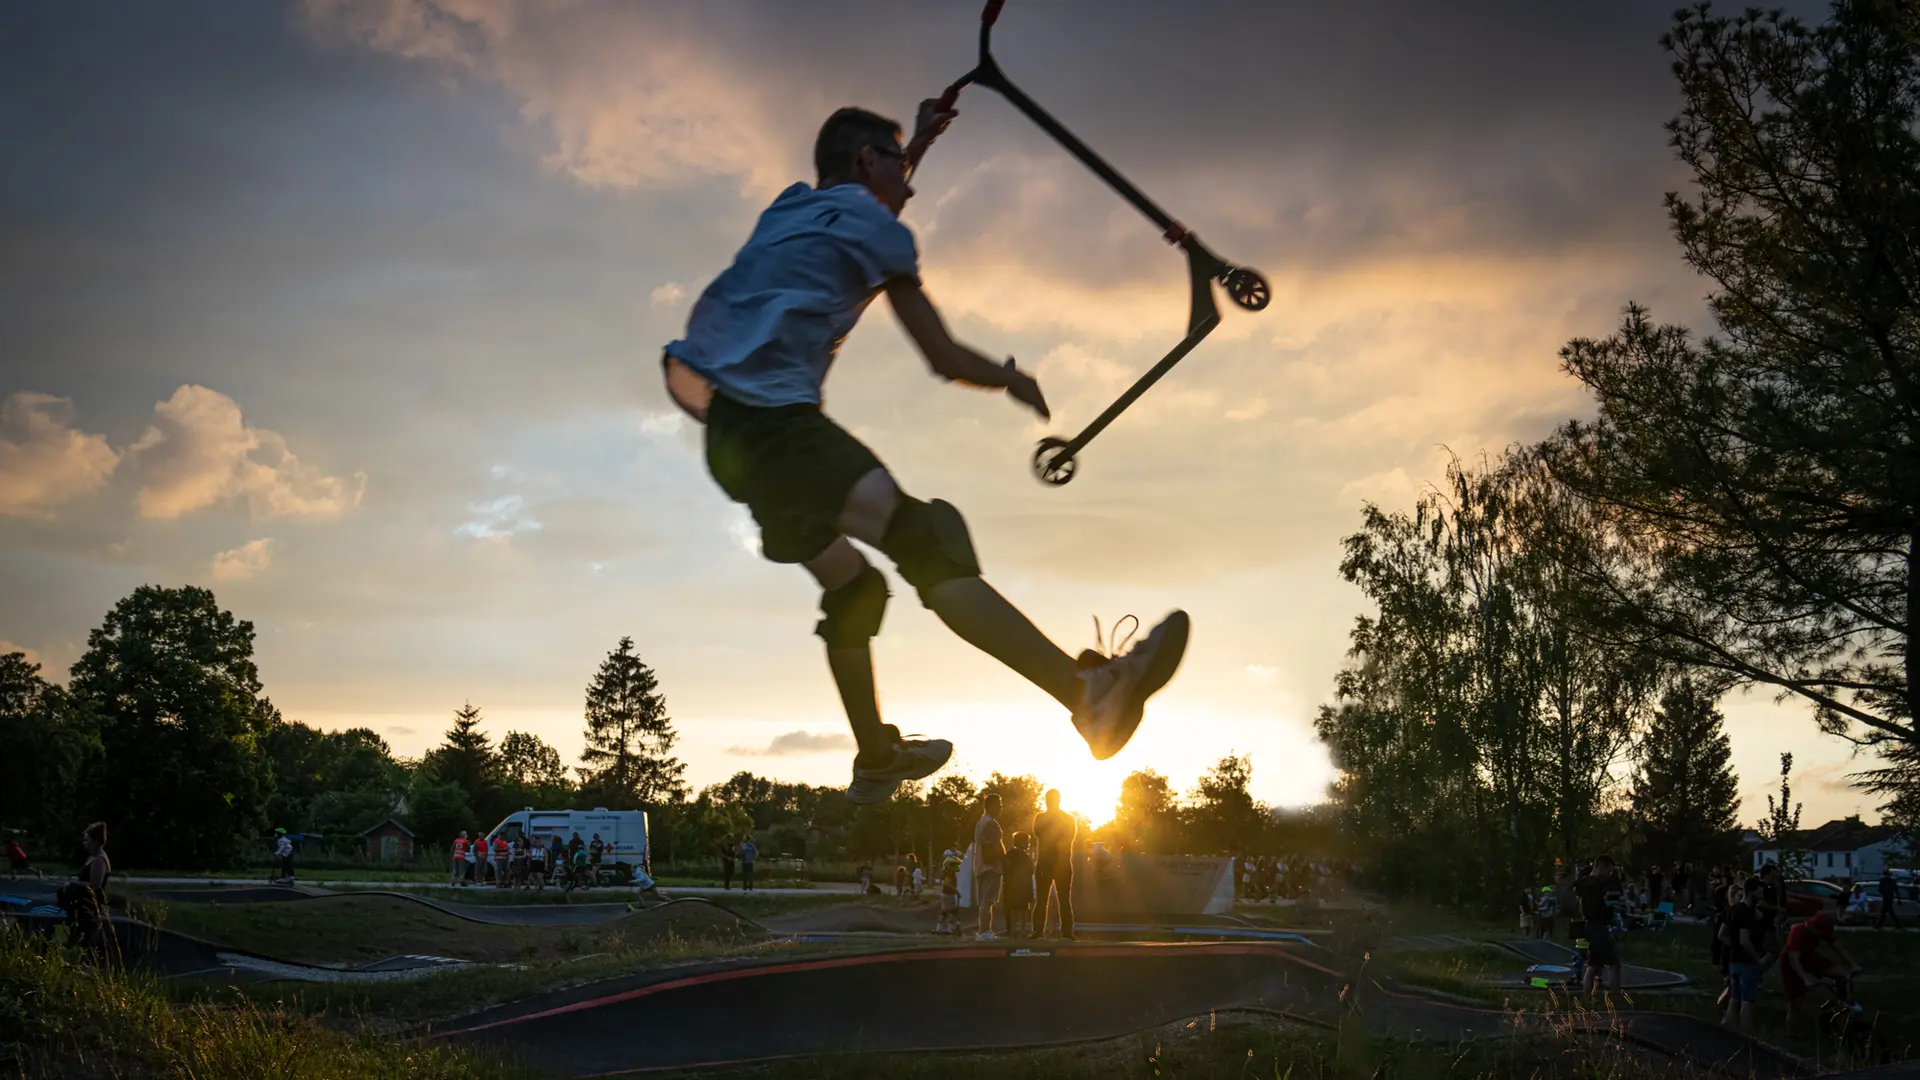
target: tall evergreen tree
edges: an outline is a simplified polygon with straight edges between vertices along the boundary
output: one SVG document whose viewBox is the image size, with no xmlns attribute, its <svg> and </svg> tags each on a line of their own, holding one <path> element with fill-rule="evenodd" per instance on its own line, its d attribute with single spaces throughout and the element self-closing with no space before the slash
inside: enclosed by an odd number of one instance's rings
<svg viewBox="0 0 1920 1080">
<path fill-rule="evenodd" d="M 1719 860 L 1731 856 L 1739 802 L 1737 779 L 1730 765 L 1731 745 L 1724 728 L 1724 718 L 1709 687 L 1690 677 L 1681 677 L 1666 689 L 1637 750 L 1638 763 L 1631 793 L 1632 806 L 1644 835 L 1640 858 L 1663 864 L 1678 860 Z"/>
<path fill-rule="evenodd" d="M 592 789 L 611 808 L 635 808 L 667 802 L 685 793 L 685 765 L 670 753 L 678 740 L 653 671 L 636 656 L 632 639 L 624 636 L 604 661 L 587 689 L 585 709 L 585 744 L 580 771 L 583 789 Z"/>
<path fill-rule="evenodd" d="M 265 850 L 266 809 L 274 781 L 261 741 L 280 718 L 265 696 L 252 659 L 253 626 L 221 609 L 208 589 L 143 586 L 115 605 L 99 628 L 90 633 L 88 650 L 72 669 L 70 692 L 98 726 L 101 750 L 88 765 L 83 787 L 87 813 L 106 820 L 124 863 L 195 869 L 230 865 L 253 843 Z"/>
<path fill-rule="evenodd" d="M 499 808 L 497 796 L 500 788 L 500 762 L 488 736 L 479 729 L 481 710 L 468 702 L 456 711 L 452 727 L 445 733 L 444 743 L 428 752 L 422 765 L 438 782 L 451 783 L 460 788 L 470 807 L 486 817 Z"/>
</svg>

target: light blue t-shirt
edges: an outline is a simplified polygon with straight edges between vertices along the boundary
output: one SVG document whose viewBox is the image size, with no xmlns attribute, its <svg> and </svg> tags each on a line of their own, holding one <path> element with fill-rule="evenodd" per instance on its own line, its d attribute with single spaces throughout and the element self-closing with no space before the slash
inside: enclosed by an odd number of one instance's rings
<svg viewBox="0 0 1920 1080">
<path fill-rule="evenodd" d="M 716 391 L 742 404 L 764 407 L 821 402 L 821 387 L 839 347 L 877 292 L 894 278 L 917 278 L 917 251 L 912 233 L 865 187 L 850 182 L 818 190 L 797 182 L 782 192 L 762 215 L 734 262 L 707 287 L 691 310 L 686 336 L 667 345 L 665 350 L 714 385 Z"/>
</svg>

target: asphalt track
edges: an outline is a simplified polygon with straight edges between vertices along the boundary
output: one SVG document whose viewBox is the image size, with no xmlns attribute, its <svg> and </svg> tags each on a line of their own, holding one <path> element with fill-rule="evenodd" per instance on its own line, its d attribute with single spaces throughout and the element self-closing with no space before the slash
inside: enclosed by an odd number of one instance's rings
<svg viewBox="0 0 1920 1080">
<path fill-rule="evenodd" d="M 427 1033 L 425 1037 L 502 1051 L 553 1075 L 596 1076 L 723 1065 L 827 1053 L 1013 1049 L 1116 1038 L 1172 1022 L 1227 1011 L 1257 1012 L 1320 1025 L 1363 1025 L 1374 1034 L 1418 1040 L 1461 1041 L 1571 1024 L 1760 1080 L 1803 1076 L 1797 1062 L 1711 1023 L 1679 1014 L 1638 1012 L 1602 1016 L 1591 1022 L 1460 1006 L 1348 980 L 1331 969 L 1274 944 L 1252 943 L 1072 943 L 1040 949 L 976 946 L 901 950 L 782 963 L 723 963 L 615 980 L 488 1010 Z"/>
<path fill-rule="evenodd" d="M 489 925 L 520 926 L 578 926 L 604 924 L 678 904 L 699 904 L 726 910 L 702 898 L 686 898 L 647 904 L 625 901 L 610 903 L 525 903 L 471 904 L 437 900 L 402 891 L 368 890 L 325 892 L 285 886 L 249 886 L 184 889 L 147 889 L 141 893 L 145 899 L 167 903 L 238 904 L 293 902 L 318 902 L 359 897 L 386 897 L 417 904 L 467 922 Z"/>
<path fill-rule="evenodd" d="M 377 981 L 416 977 L 446 968 L 469 966 L 466 962 L 437 956 L 397 955 L 354 967 L 324 967 L 279 960 L 241 949 L 220 945 L 123 917 L 109 919 L 112 960 L 125 967 L 144 970 L 165 979 L 194 979 L 236 983 L 280 981 L 326 982 Z M 28 932 L 49 937 L 63 934 L 63 916 L 9 914 L 5 918 Z"/>
</svg>

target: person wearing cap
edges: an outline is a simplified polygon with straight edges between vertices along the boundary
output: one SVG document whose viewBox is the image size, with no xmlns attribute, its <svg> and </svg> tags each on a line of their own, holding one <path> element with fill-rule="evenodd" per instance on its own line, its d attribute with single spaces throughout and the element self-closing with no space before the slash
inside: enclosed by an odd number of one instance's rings
<svg viewBox="0 0 1920 1080">
<path fill-rule="evenodd" d="M 276 839 L 275 852 L 280 861 L 281 875 L 283 879 L 290 881 L 294 878 L 293 859 L 293 847 L 292 842 L 284 828 L 275 828 Z"/>
<path fill-rule="evenodd" d="M 944 852 L 940 873 L 940 909 L 934 932 L 938 934 L 957 934 L 958 887 L 962 860 L 959 854 L 950 848 Z"/>
<path fill-rule="evenodd" d="M 1790 1021 L 1798 1018 L 1800 1003 L 1816 980 L 1829 980 L 1844 998 L 1848 996 L 1850 979 L 1863 970 L 1836 938 L 1834 917 L 1826 912 L 1821 912 L 1789 929 L 1779 963 L 1784 993 L 1787 999 Z M 1840 963 L 1835 962 L 1819 951 L 1823 944 L 1839 956 Z"/>
</svg>

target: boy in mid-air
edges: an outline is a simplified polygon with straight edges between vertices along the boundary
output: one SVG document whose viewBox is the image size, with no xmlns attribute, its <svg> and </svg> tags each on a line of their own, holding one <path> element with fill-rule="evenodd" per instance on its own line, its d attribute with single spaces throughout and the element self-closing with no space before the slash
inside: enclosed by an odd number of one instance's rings
<svg viewBox="0 0 1920 1080">
<path fill-rule="evenodd" d="M 1171 679 L 1188 641 L 1188 616 L 1175 610 L 1124 656 L 1067 655 L 982 579 L 967 526 L 958 510 L 942 500 L 923 501 L 902 491 L 874 453 L 821 413 L 822 385 L 838 348 L 871 300 L 881 292 L 937 377 L 977 387 L 1003 390 L 1043 418 L 1050 416 L 1037 382 L 1010 359 L 1002 365 L 954 341 L 919 284 L 915 238 L 897 218 L 913 193 L 910 171 L 955 114 L 923 101 L 913 139 L 903 147 L 897 123 L 860 109 L 840 109 L 825 122 L 814 145 L 818 187 L 795 183 L 776 197 L 729 268 L 711 283 L 692 308 L 685 337 L 666 346 L 663 364 L 668 392 L 705 430 L 707 468 L 728 496 L 747 505 L 760 529 L 763 555 L 773 562 L 803 564 L 824 590 L 817 629 L 858 746 L 848 797 L 859 805 L 885 802 L 902 782 L 928 776 L 945 764 L 953 747 L 942 739 L 909 740 L 880 719 L 868 643 L 878 633 L 889 594 L 883 575 L 849 542 L 856 539 L 888 556 L 925 605 L 962 638 L 999 660 L 1066 706 L 1097 760 L 1119 753 L 1140 723 L 1145 699 Z"/>
</svg>

